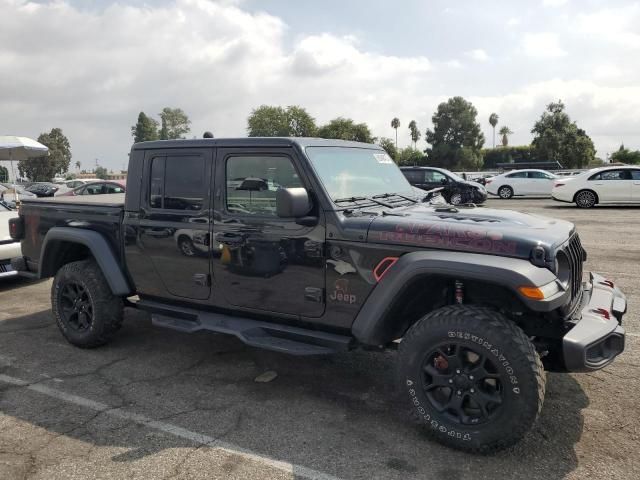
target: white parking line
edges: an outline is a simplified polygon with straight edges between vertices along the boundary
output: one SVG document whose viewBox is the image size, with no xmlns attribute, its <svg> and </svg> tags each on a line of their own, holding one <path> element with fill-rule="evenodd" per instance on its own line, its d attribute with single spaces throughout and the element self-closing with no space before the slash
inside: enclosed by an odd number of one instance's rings
<svg viewBox="0 0 640 480">
<path fill-rule="evenodd" d="M 209 436 L 194 432 L 172 424 L 154 420 L 145 416 L 126 411 L 120 408 L 111 407 L 106 404 L 51 388 L 41 384 L 32 384 L 24 380 L 6 375 L 0 373 L 0 382 L 28 389 L 36 392 L 65 402 L 70 403 L 114 417 L 131 421 L 168 434 L 191 441 L 198 444 L 255 461 L 297 477 L 306 478 L 310 480 L 341 480 L 337 477 L 305 467 L 287 462 L 280 461 L 227 442 L 221 441 Z"/>
</svg>

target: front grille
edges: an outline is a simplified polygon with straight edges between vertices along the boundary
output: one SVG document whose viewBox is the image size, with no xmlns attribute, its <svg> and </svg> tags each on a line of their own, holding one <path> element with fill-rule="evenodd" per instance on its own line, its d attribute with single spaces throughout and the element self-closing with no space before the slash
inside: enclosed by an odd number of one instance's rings
<svg viewBox="0 0 640 480">
<path fill-rule="evenodd" d="M 562 249 L 567 258 L 571 272 L 570 280 L 571 298 L 570 309 L 572 310 L 576 307 L 582 296 L 582 284 L 583 264 L 585 257 L 585 252 L 581 244 L 580 239 L 576 232 L 569 240 Z"/>
</svg>

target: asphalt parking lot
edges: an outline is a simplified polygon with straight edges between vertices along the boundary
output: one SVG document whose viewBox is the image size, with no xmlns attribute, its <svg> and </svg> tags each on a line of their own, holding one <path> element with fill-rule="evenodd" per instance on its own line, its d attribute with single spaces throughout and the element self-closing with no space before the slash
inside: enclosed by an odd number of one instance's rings
<svg viewBox="0 0 640 480">
<path fill-rule="evenodd" d="M 508 208 L 575 221 L 589 256 L 585 269 L 605 273 L 629 296 L 629 312 L 625 318 L 627 350 L 611 367 L 591 374 L 549 374 L 546 400 L 539 422 L 522 443 L 511 450 L 487 457 L 464 454 L 434 444 L 405 419 L 404 401 L 395 394 L 394 353 L 355 352 L 328 358 L 296 358 L 246 347 L 234 338 L 206 333 L 188 335 L 152 327 L 147 314 L 127 309 L 124 327 L 114 343 L 92 351 L 73 348 L 61 336 L 50 315 L 49 282 L 6 281 L 0 284 L 0 479 L 179 478 L 443 479 L 518 478 L 535 479 L 640 478 L 640 261 L 640 208 L 606 207 L 584 210 L 546 200 L 489 200 L 489 207 Z M 277 378 L 263 384 L 254 379 L 268 371 L 277 372 Z"/>
</svg>

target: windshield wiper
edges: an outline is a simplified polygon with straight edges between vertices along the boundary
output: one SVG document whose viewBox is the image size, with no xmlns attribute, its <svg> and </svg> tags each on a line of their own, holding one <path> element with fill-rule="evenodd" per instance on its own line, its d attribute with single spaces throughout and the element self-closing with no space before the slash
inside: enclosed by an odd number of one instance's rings
<svg viewBox="0 0 640 480">
<path fill-rule="evenodd" d="M 379 200 L 375 197 L 363 196 L 352 196 L 354 197 L 349 197 L 337 199 L 334 200 L 334 203 L 339 203 L 348 202 L 355 203 L 358 201 L 370 201 L 389 208 L 393 208 L 393 205 L 383 201 Z M 364 206 L 366 205 L 361 205 Z"/>
<path fill-rule="evenodd" d="M 383 193 L 385 194 L 381 194 L 370 197 L 375 199 L 378 198 L 388 198 L 394 196 L 396 196 L 408 201 L 410 201 L 414 203 L 419 203 L 417 202 L 419 201 L 414 198 L 408 197 L 404 195 L 396 193 Z"/>
</svg>

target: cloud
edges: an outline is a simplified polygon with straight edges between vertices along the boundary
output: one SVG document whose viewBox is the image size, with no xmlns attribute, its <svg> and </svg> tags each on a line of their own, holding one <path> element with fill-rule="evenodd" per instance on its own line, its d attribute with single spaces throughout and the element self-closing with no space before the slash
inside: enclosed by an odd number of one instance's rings
<svg viewBox="0 0 640 480">
<path fill-rule="evenodd" d="M 615 8 L 606 8 L 594 12 L 584 13 L 580 13 L 577 17 L 577 21 L 574 27 L 574 31 L 586 37 L 594 37 L 610 45 L 624 48 L 625 50 L 630 49 L 636 50 L 640 49 L 640 34 L 638 31 L 638 25 L 640 22 L 640 4 L 635 3 L 623 7 Z"/>
<path fill-rule="evenodd" d="M 522 45 L 525 55 L 536 58 L 549 58 L 562 57 L 567 55 L 567 53 L 560 45 L 558 35 L 554 33 L 546 32 L 539 33 L 526 33 L 523 38 Z"/>
<path fill-rule="evenodd" d="M 467 56 L 472 59 L 480 62 L 484 62 L 488 60 L 490 58 L 489 57 L 485 50 L 481 49 L 475 49 L 467 52 L 466 53 Z"/>
<path fill-rule="evenodd" d="M 543 6 L 550 7 L 560 7 L 565 5 L 570 2 L 568 1 L 570 0 L 543 0 L 542 2 Z"/>
</svg>

